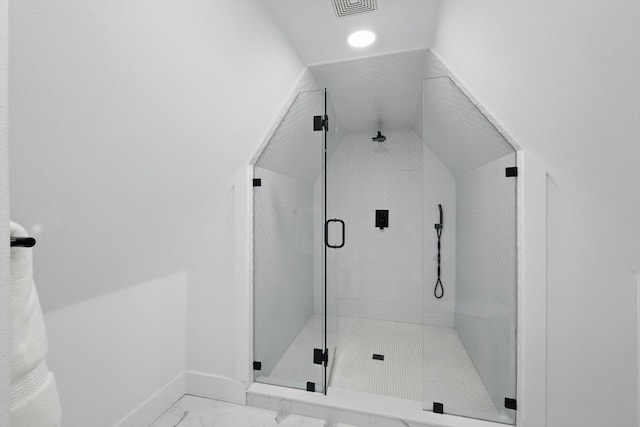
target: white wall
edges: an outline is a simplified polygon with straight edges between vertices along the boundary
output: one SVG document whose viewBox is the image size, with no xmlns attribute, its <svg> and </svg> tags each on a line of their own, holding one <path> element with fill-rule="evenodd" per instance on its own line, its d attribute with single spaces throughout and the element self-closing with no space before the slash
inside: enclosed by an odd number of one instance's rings
<svg viewBox="0 0 640 427">
<path fill-rule="evenodd" d="M 235 352 L 233 263 L 228 262 L 233 225 L 227 209 L 234 173 L 243 166 L 264 135 L 302 69 L 299 60 L 256 2 L 160 1 L 112 2 L 71 0 L 52 2 L 43 1 L 13 1 L 10 9 L 11 67 L 11 172 L 12 216 L 39 240 L 34 252 L 36 281 L 51 332 L 50 357 L 60 388 L 65 426 L 115 422 L 116 410 L 138 406 L 141 398 L 157 391 L 158 383 L 145 380 L 160 368 L 163 380 L 180 369 L 177 362 L 186 352 L 177 335 L 167 350 L 167 339 L 159 336 L 163 323 L 179 316 L 179 308 L 164 303 L 163 291 L 179 292 L 184 282 L 169 280 L 165 287 L 142 285 L 185 273 L 188 292 L 187 310 L 186 367 L 191 373 L 210 373 L 214 379 L 237 379 Z M 128 384 L 107 381 L 106 377 L 78 376 L 75 364 L 90 359 L 98 370 L 129 366 Z M 129 330 L 140 338 L 135 342 L 116 325 L 125 307 L 117 296 L 131 291 L 145 302 L 140 317 L 129 314 Z M 103 312 L 103 333 L 91 338 L 51 323 L 55 317 L 62 325 L 83 324 L 90 306 Z M 129 355 L 115 349 L 128 348 L 132 354 L 148 355 L 149 345 L 155 348 L 153 360 L 135 359 L 126 366 Z M 81 343 L 95 341 L 95 348 L 115 348 L 97 353 Z M 91 415 L 82 405 L 94 396 Z"/>
<path fill-rule="evenodd" d="M 423 229 L 424 239 L 423 278 L 424 307 L 423 322 L 430 325 L 453 327 L 454 323 L 456 296 L 456 250 L 457 220 L 456 183 L 452 174 L 425 142 L 423 146 L 423 197 L 424 211 Z M 438 287 L 438 295 L 444 289 L 444 295 L 438 300 L 434 295 L 434 290 L 437 278 L 437 237 L 434 225 L 439 222 L 439 213 L 438 204 L 442 204 L 443 214 L 443 227 L 441 237 L 441 279 L 443 287 Z"/>
<path fill-rule="evenodd" d="M 115 425 L 158 390 L 175 387 L 175 383 L 184 383 L 186 316 L 186 273 L 180 273 L 159 278 L 49 312 L 45 316 L 50 345 L 47 360 L 49 367 L 55 374 L 60 391 L 65 425 L 74 426 L 90 425 L 101 426 Z M 156 408 L 156 416 L 166 407 Z M 170 399 L 165 405 L 174 403 Z"/>
<path fill-rule="evenodd" d="M 457 244 L 456 273 L 457 283 L 455 327 L 470 357 L 498 411 L 513 418 L 514 414 L 504 408 L 504 397 L 516 398 L 516 272 L 517 268 L 516 249 L 516 178 L 505 178 L 505 168 L 516 164 L 515 152 L 480 167 L 457 179 Z"/>
<path fill-rule="evenodd" d="M 328 163 L 328 218 L 342 218 L 346 224 L 346 243 L 343 249 L 328 249 L 328 309 L 330 314 L 454 327 L 455 294 L 455 181 L 450 172 L 413 131 L 385 131 L 388 140 L 381 144 L 371 143 L 371 133 L 349 133 L 337 145 L 337 150 Z M 436 270 L 437 239 L 433 226 L 438 220 L 438 202 L 444 205 L 446 228 L 442 240 L 442 279 L 445 285 L 445 297 L 439 301 L 432 295 L 437 275 Z M 323 313 L 323 294 L 322 275 L 316 273 L 314 287 L 314 312 Z M 375 209 L 390 209 L 390 227 L 382 231 L 374 227 Z M 315 230 L 316 270 L 321 266 L 323 230 L 321 225 Z M 321 182 L 316 181 L 314 203 L 319 210 L 322 202 Z M 336 243 L 340 240 L 338 227 L 334 228 L 336 234 L 331 241 Z M 317 215 L 316 223 L 321 224 L 322 218 Z"/>
<path fill-rule="evenodd" d="M 0 247 L 0 425 L 8 425 L 10 366 L 10 341 L 9 276 L 9 254 L 10 250 L 7 242 L 9 238 L 9 195 L 8 172 L 8 1 L 0 0 L 0 241 L 4 243 Z"/>
<path fill-rule="evenodd" d="M 327 253 L 328 305 L 337 307 L 337 315 L 418 323 L 423 320 L 423 278 L 422 263 L 423 249 L 422 140 L 412 131 L 388 131 L 386 142 L 378 144 L 371 141 L 372 133 L 349 133 L 341 142 L 327 166 L 328 218 L 340 218 L 346 222 L 345 247 L 338 249 L 329 249 Z M 383 230 L 375 228 L 375 209 L 389 209 L 389 227 Z M 337 236 L 332 242 L 340 241 Z"/>
<path fill-rule="evenodd" d="M 565 426 L 638 425 L 637 406 L 635 336 L 635 295 L 633 272 L 640 263 L 640 178 L 638 170 L 640 123 L 637 119 L 640 108 L 640 56 L 636 53 L 640 42 L 640 3 L 634 1 L 606 2 L 581 1 L 575 2 L 444 1 L 434 49 L 465 85 L 523 146 L 537 154 L 547 165 L 556 188 L 549 198 L 548 279 L 547 425 L 551 427 Z"/>
</svg>

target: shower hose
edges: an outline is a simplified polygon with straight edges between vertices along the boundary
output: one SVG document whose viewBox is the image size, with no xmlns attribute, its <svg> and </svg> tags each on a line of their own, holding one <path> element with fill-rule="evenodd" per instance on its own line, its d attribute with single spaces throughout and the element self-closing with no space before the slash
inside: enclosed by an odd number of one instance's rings
<svg viewBox="0 0 640 427">
<path fill-rule="evenodd" d="M 435 298 L 440 299 L 444 296 L 444 290 L 443 285 L 441 279 L 441 236 L 443 227 L 442 220 L 442 206 L 438 205 L 440 213 L 440 223 L 435 225 L 437 236 L 437 280 L 434 289 L 434 294 Z"/>
</svg>

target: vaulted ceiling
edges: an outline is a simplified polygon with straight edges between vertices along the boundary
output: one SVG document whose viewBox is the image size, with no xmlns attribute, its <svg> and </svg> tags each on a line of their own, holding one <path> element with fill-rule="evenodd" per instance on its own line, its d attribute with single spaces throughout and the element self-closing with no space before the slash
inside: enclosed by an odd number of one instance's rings
<svg viewBox="0 0 640 427">
<path fill-rule="evenodd" d="M 450 73 L 429 48 L 436 29 L 440 2 L 427 0 L 377 0 L 377 10 L 348 17 L 338 17 L 332 0 L 266 0 L 264 5 L 297 51 L 320 87 L 327 88 L 330 100 L 342 129 L 348 132 L 366 131 L 374 135 L 377 130 L 414 129 L 457 178 L 489 161 L 513 153 L 513 149 L 496 128 L 449 77 Z M 308 124 L 304 122 L 304 126 L 289 126 L 285 120 L 276 143 L 261 157 L 264 167 L 269 168 L 300 148 L 289 148 L 293 133 L 307 131 Z M 346 40 L 349 33 L 359 29 L 370 29 L 377 33 L 378 39 L 371 47 L 361 50 L 349 47 Z M 317 176 L 320 165 L 304 164 L 297 173 Z M 372 0 L 335 0 L 347 5 L 358 6 L 372 2 Z"/>
<path fill-rule="evenodd" d="M 281 29 L 320 85 L 329 89 L 330 98 L 346 131 L 373 131 L 383 129 L 405 129 L 413 126 L 420 98 L 426 49 L 430 46 L 435 31 L 440 4 L 438 0 L 267 0 L 262 3 L 275 22 Z M 365 48 L 354 48 L 348 45 L 347 38 L 350 33 L 361 29 L 368 29 L 377 33 L 377 40 L 372 46 Z M 359 11 L 373 5 L 374 11 L 339 17 L 338 4 L 348 11 Z"/>
</svg>

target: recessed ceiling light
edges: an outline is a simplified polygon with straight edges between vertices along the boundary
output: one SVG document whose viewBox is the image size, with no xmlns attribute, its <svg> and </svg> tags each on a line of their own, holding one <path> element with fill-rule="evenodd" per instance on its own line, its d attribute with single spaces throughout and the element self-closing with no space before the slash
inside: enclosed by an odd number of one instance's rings
<svg viewBox="0 0 640 427">
<path fill-rule="evenodd" d="M 376 39 L 376 35 L 372 31 L 366 30 L 360 30 L 350 34 L 347 40 L 350 46 L 357 47 L 365 47 L 371 45 Z"/>
</svg>

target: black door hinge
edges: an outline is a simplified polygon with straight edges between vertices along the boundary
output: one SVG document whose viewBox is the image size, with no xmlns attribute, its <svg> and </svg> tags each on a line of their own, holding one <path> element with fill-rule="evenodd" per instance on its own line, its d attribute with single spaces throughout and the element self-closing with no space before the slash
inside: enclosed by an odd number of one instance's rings
<svg viewBox="0 0 640 427">
<path fill-rule="evenodd" d="M 253 370 L 261 370 L 261 362 L 259 361 L 254 361 L 253 364 Z"/>
<path fill-rule="evenodd" d="M 439 402 L 433 402 L 433 412 L 436 413 L 443 414 L 443 404 Z"/>
<path fill-rule="evenodd" d="M 253 178 L 253 187 L 257 187 L 261 186 L 261 178 Z"/>
<path fill-rule="evenodd" d="M 306 386 L 306 390 L 310 392 L 315 392 L 315 382 L 307 382 Z"/>
<path fill-rule="evenodd" d="M 516 167 L 507 167 L 505 170 L 505 176 L 508 177 L 517 177 L 518 175 L 518 168 Z"/>
<path fill-rule="evenodd" d="M 516 399 L 509 398 L 505 398 L 504 404 L 505 408 L 515 410 L 517 410 L 517 403 Z"/>
<path fill-rule="evenodd" d="M 314 348 L 314 352 L 313 363 L 316 364 L 322 364 L 326 367 L 328 363 L 328 349 L 323 350 L 321 349 Z"/>
<path fill-rule="evenodd" d="M 315 116 L 313 117 L 314 125 L 314 131 L 328 131 L 328 124 L 329 122 L 328 115 L 323 115 L 325 116 Z"/>
</svg>

